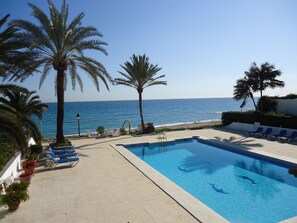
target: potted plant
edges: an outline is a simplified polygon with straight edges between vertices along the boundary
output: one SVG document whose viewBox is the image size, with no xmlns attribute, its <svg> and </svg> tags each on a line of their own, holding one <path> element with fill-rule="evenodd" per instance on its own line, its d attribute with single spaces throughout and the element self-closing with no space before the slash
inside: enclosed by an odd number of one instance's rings
<svg viewBox="0 0 297 223">
<path fill-rule="evenodd" d="M 25 183 L 26 183 L 30 184 L 31 182 L 32 174 L 29 172 L 23 172 L 19 177 L 20 182 Z"/>
<path fill-rule="evenodd" d="M 37 161 L 35 160 L 27 160 L 22 163 L 22 167 L 24 171 L 24 172 L 29 173 L 31 173 L 31 175 L 34 174 L 35 170 L 35 169 L 37 166 Z"/>
<path fill-rule="evenodd" d="M 22 201 L 25 201 L 29 199 L 28 189 L 28 185 L 30 184 L 24 183 L 12 183 L 6 190 L 6 194 L 3 195 L 2 200 L 3 203 L 8 206 L 9 209 L 7 210 L 11 211 L 15 211 L 19 206 Z"/>
</svg>

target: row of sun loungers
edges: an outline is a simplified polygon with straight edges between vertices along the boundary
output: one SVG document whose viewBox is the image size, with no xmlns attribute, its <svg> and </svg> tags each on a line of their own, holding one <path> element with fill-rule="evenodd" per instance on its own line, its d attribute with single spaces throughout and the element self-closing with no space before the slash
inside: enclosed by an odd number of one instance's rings
<svg viewBox="0 0 297 223">
<path fill-rule="evenodd" d="M 51 167 L 55 167 L 60 164 L 71 164 L 69 165 L 74 166 L 78 163 L 79 159 L 77 156 L 77 154 L 74 147 L 72 146 L 67 146 L 65 147 L 54 147 L 56 148 L 49 147 L 49 150 L 47 158 L 47 165 Z"/>
<path fill-rule="evenodd" d="M 247 135 L 252 136 L 266 138 L 270 139 L 271 140 L 277 140 L 281 142 L 289 142 L 297 139 L 297 131 L 293 131 L 290 135 L 287 134 L 287 130 L 283 129 L 277 134 L 272 134 L 273 130 L 273 129 L 269 127 L 268 127 L 265 131 L 263 127 L 257 127 L 259 128 L 255 131 L 251 131 L 247 133 L 249 134 Z"/>
</svg>

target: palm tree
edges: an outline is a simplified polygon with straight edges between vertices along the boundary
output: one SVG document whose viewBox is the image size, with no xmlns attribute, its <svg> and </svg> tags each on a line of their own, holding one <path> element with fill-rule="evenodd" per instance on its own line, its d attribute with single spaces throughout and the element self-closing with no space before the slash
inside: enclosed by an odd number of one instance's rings
<svg viewBox="0 0 297 223">
<path fill-rule="evenodd" d="M 10 139 L 10 141 L 15 143 L 16 147 L 18 147 L 21 151 L 26 152 L 27 146 L 27 140 L 25 132 L 22 124 L 16 117 L 21 114 L 19 114 L 15 109 L 8 105 L 0 102 L 0 135 L 1 137 Z M 24 93 L 28 93 L 27 89 L 16 85 L 10 84 L 1 84 L 0 87 L 0 92 L 14 89 L 15 91 L 19 91 Z"/>
<path fill-rule="evenodd" d="M 167 81 L 161 81 L 158 79 L 165 77 L 165 75 L 160 75 L 162 76 L 155 77 L 162 68 L 158 67 L 158 65 L 154 65 L 149 63 L 149 58 L 144 55 L 142 56 L 139 55 L 138 58 L 135 54 L 130 58 L 132 63 L 128 62 L 124 63 L 124 65 L 121 65 L 125 72 L 117 71 L 125 78 L 115 78 L 114 83 L 117 85 L 123 85 L 131 87 L 136 89 L 138 93 L 139 99 L 139 107 L 142 129 L 143 132 L 145 129 L 142 108 L 142 95 L 144 88 L 151 86 L 158 85 L 167 85 Z"/>
<path fill-rule="evenodd" d="M 39 21 L 40 27 L 30 22 L 22 20 L 14 20 L 12 24 L 24 31 L 22 34 L 31 40 L 31 47 L 39 56 L 32 65 L 34 69 L 43 67 L 40 83 L 40 87 L 48 75 L 50 70 L 54 69 L 56 73 L 57 109 L 57 133 L 56 137 L 57 143 L 63 143 L 65 140 L 63 132 L 64 108 L 64 90 L 65 92 L 68 76 L 71 80 L 73 90 L 77 81 L 82 92 L 83 87 L 82 78 L 78 73 L 77 68 L 82 69 L 93 81 L 99 92 L 99 80 L 101 79 L 109 91 L 106 78 L 111 81 L 111 78 L 102 64 L 96 60 L 86 56 L 82 53 L 86 50 L 96 50 L 107 55 L 106 51 L 102 46 L 107 44 L 99 40 L 89 38 L 102 37 L 102 34 L 93 27 L 84 27 L 80 25 L 85 13 L 81 13 L 68 24 L 68 6 L 64 0 L 60 12 L 56 8 L 52 2 L 48 0 L 50 14 L 49 18 L 40 8 L 33 4 L 29 4 L 32 10 L 32 15 Z M 13 76 L 17 79 L 21 78 L 24 79 L 28 76 Z"/>
<path fill-rule="evenodd" d="M 21 124 L 17 121 L 16 120 L 12 120 L 12 117 L 9 115 L 4 114 L 3 115 L 2 110 L 4 106 L 0 104 L 0 110 L 2 114 L 0 114 L 0 135 L 1 137 L 10 139 L 10 141 L 14 143 L 16 147 L 18 147 L 22 152 L 26 152 L 27 150 L 27 140 L 26 135 Z"/>
<path fill-rule="evenodd" d="M 280 70 L 276 70 L 274 66 L 266 62 L 259 67 L 256 66 L 258 65 L 254 62 L 251 66 L 248 72 L 245 72 L 247 79 L 256 84 L 253 85 L 253 91 L 255 92 L 260 91 L 260 99 L 262 102 L 263 91 L 267 88 L 284 87 L 284 82 L 276 79 L 276 77 L 281 75 L 282 72 Z M 261 103 L 260 109 L 261 113 L 263 109 L 263 103 Z"/>
<path fill-rule="evenodd" d="M 247 99 L 250 98 L 252 99 L 255 109 L 255 111 L 257 111 L 257 107 L 254 99 L 252 87 L 253 87 L 252 83 L 245 77 L 246 78 L 238 79 L 235 86 L 234 87 L 234 91 L 233 95 L 235 100 L 239 100 L 243 99 L 243 101 L 240 107 L 241 108 L 243 108 L 246 104 Z"/>
<path fill-rule="evenodd" d="M 7 28 L 0 32 L 0 76 L 4 77 L 8 76 L 12 74 L 16 76 L 29 75 L 33 72 L 31 65 L 35 59 L 36 53 L 33 51 L 24 50 L 29 46 L 29 39 L 25 36 L 21 35 L 17 33 L 18 29 L 14 26 L 10 25 Z M 1 29 L 6 22 L 10 15 L 8 14 L 1 19 L 0 20 L 0 27 Z"/>
<path fill-rule="evenodd" d="M 26 130 L 32 134 L 33 138 L 37 141 L 41 141 L 41 135 L 36 125 L 32 119 L 32 115 L 36 115 L 41 120 L 43 112 L 47 111 L 48 106 L 40 101 L 38 95 L 33 95 L 37 92 L 33 91 L 29 92 L 18 86 L 14 86 L 9 89 L 0 89 L 0 93 L 3 95 L 0 99 L 0 104 L 10 107 L 9 112 L 24 126 Z M 4 110 L 6 108 L 1 108 Z M 14 112 L 11 111 L 14 110 Z"/>
</svg>

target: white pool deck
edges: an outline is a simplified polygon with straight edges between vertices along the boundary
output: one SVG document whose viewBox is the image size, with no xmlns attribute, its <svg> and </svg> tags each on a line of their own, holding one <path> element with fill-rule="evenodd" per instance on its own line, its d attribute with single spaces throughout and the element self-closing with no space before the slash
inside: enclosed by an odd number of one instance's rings
<svg viewBox="0 0 297 223">
<path fill-rule="evenodd" d="M 73 140 L 81 161 L 74 168 L 59 168 L 51 170 L 39 166 L 40 171 L 36 173 L 29 188 L 30 198 L 27 202 L 21 204 L 20 208 L 15 213 L 0 212 L 0 222 L 20 222 L 24 223 L 41 222 L 61 222 L 65 223 L 86 222 L 118 223 L 165 222 L 226 222 L 223 218 L 210 210 L 203 204 L 184 191 L 147 165 L 115 144 L 127 144 L 157 141 L 157 135 L 136 137 L 126 136 L 98 139 L 93 138 L 80 140 Z M 249 150 L 253 152 L 264 154 L 297 163 L 297 145 L 274 142 L 263 139 L 248 137 L 242 132 L 229 131 L 223 128 L 219 129 L 190 130 L 171 132 L 167 133 L 167 141 L 195 136 L 221 143 L 231 144 L 239 149 Z M 297 222 L 297 218 L 287 219 L 286 223 Z"/>
</svg>

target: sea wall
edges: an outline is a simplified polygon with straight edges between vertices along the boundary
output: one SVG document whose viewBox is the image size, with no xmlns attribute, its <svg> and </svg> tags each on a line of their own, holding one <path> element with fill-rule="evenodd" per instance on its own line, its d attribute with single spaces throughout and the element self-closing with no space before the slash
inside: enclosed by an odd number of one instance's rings
<svg viewBox="0 0 297 223">
<path fill-rule="evenodd" d="M 277 101 L 277 111 L 280 112 L 285 112 L 292 115 L 297 116 L 297 98 L 293 99 L 278 99 L 274 100 Z"/>
<path fill-rule="evenodd" d="M 284 128 L 278 127 L 274 127 L 263 125 L 262 125 L 258 122 L 253 123 L 255 124 L 250 124 L 235 122 L 234 122 L 229 125 L 225 127 L 231 129 L 235 130 L 246 131 L 244 132 L 254 131 L 258 129 L 258 127 L 263 127 L 265 131 L 267 129 L 265 128 L 271 127 L 272 129 L 272 135 L 277 134 L 283 129 L 287 130 L 287 135 L 289 135 L 294 131 L 296 131 L 296 129 Z"/>
</svg>

